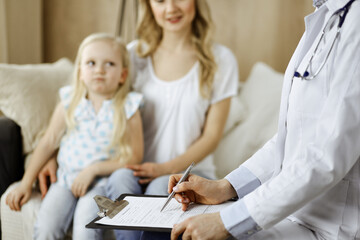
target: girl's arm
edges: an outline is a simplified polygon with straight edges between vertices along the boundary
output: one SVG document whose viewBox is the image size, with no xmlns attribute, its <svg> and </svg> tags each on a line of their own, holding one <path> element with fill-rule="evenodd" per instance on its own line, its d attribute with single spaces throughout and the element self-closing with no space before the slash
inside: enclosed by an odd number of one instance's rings
<svg viewBox="0 0 360 240">
<path fill-rule="evenodd" d="M 123 161 L 119 161 L 119 159 L 110 159 L 105 161 L 101 161 L 93 164 L 82 170 L 76 178 L 71 188 L 72 192 L 76 197 L 80 197 L 84 195 L 95 177 L 100 176 L 107 176 L 109 175 L 119 168 L 124 167 L 125 163 Z M 132 157 L 128 163 L 134 164 L 138 164 L 142 161 L 144 148 L 143 136 L 141 116 L 139 110 L 128 120 L 128 128 L 127 130 L 129 133 L 131 141 Z"/>
<path fill-rule="evenodd" d="M 20 186 L 8 194 L 6 201 L 7 203 L 12 210 L 20 210 L 22 205 L 27 202 L 31 194 L 31 189 L 34 182 L 39 172 L 44 165 L 50 158 L 58 148 L 61 138 L 64 134 L 66 129 L 65 116 L 65 109 L 61 103 L 57 105 L 57 106 L 51 118 L 50 123 L 44 135 L 40 140 L 37 146 L 34 151 L 33 155 L 22 179 Z"/>
<path fill-rule="evenodd" d="M 143 158 L 144 145 L 141 116 L 139 110 L 129 119 L 127 123 L 129 135 L 130 135 L 132 152 L 132 157 L 128 163 L 131 164 L 140 164 Z M 111 160 L 103 161 L 91 165 L 89 167 L 94 176 L 105 176 L 109 175 L 119 168 L 124 167 L 125 163 L 116 159 Z"/>
</svg>

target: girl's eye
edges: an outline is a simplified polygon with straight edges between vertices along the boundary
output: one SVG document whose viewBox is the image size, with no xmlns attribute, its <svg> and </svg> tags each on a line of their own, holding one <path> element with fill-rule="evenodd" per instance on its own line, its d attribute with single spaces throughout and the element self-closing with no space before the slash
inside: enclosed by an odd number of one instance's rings
<svg viewBox="0 0 360 240">
<path fill-rule="evenodd" d="M 106 66 L 115 66 L 115 63 L 113 62 L 108 62 L 107 61 Z"/>
<path fill-rule="evenodd" d="M 95 66 L 95 62 L 93 61 L 88 61 L 86 64 L 86 65 L 91 66 Z"/>
</svg>

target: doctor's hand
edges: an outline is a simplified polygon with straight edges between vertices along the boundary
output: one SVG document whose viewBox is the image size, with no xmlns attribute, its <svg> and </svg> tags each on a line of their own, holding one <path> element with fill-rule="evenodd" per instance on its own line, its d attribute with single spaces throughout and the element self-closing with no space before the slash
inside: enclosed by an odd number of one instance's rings
<svg viewBox="0 0 360 240">
<path fill-rule="evenodd" d="M 231 185 L 226 179 L 216 180 L 210 180 L 200 177 L 196 175 L 190 174 L 187 180 L 181 183 L 177 186 L 176 185 L 182 176 L 182 174 L 171 175 L 168 184 L 168 192 L 171 193 L 173 189 L 176 193 L 174 197 L 178 202 L 182 203 L 182 209 L 185 211 L 191 202 L 206 204 L 218 204 L 237 196 L 236 192 Z"/>
<path fill-rule="evenodd" d="M 198 215 L 193 217 L 191 217 L 180 223 L 174 225 L 171 234 L 171 240 L 177 240 L 181 233 L 183 233 L 182 239 L 185 240 L 190 239 L 194 240 L 199 239 L 206 239 L 219 240 L 226 239 L 230 236 L 229 232 L 225 228 L 220 216 L 219 212 L 215 213 Z"/>
<path fill-rule="evenodd" d="M 165 170 L 164 171 L 163 166 L 162 164 L 154 163 L 147 162 L 147 163 L 140 164 L 126 165 L 125 167 L 130 169 L 134 171 L 133 175 L 140 178 L 139 183 L 140 184 L 147 184 L 151 182 L 154 179 L 160 176 L 167 174 Z"/>
<path fill-rule="evenodd" d="M 56 172 L 58 167 L 57 164 L 56 158 L 55 156 L 51 158 L 41 170 L 38 175 L 39 186 L 41 194 L 42 199 L 44 198 L 46 194 L 51 183 L 55 183 L 57 181 Z"/>
</svg>

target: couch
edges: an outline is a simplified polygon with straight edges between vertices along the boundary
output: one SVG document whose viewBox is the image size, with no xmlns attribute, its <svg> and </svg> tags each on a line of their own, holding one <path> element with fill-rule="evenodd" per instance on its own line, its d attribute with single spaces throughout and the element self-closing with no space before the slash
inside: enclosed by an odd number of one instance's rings
<svg viewBox="0 0 360 240">
<path fill-rule="evenodd" d="M 240 85 L 239 94 L 232 98 L 230 111 L 222 139 L 214 153 L 217 177 L 221 178 L 237 167 L 248 158 L 270 138 L 276 133 L 283 74 L 275 71 L 264 63 L 258 62 L 253 67 L 249 76 L 245 82 Z M 2 115 L 14 122 L 21 128 L 21 134 L 23 145 L 23 154 L 25 158 L 25 164 L 21 163 L 26 168 L 32 153 L 45 128 L 57 101 L 57 92 L 60 87 L 68 84 L 73 70 L 73 64 L 67 59 L 61 59 L 54 63 L 25 65 L 0 64 L 0 111 Z M 20 212 L 11 211 L 5 203 L 6 194 L 19 183 L 14 181 L 1 197 L 1 218 L 2 240 L 31 239 L 34 224 L 41 201 L 39 190 L 34 186 L 32 197 L 22 208 Z M 0 120 L 0 133 L 2 127 Z"/>
</svg>

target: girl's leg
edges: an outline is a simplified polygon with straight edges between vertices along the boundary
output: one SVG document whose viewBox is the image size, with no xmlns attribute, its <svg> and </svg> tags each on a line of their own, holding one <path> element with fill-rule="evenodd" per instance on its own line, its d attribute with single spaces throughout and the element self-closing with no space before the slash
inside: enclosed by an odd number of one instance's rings
<svg viewBox="0 0 360 240">
<path fill-rule="evenodd" d="M 138 183 L 138 178 L 133 176 L 133 171 L 125 168 L 121 168 L 116 171 L 112 173 L 108 180 L 106 188 L 106 196 L 113 200 L 117 199 L 120 195 L 126 193 L 139 194 L 143 193 L 141 187 Z M 139 240 L 141 231 L 124 230 L 114 230 L 115 235 L 117 240 Z"/>
<path fill-rule="evenodd" d="M 41 204 L 40 208 L 34 228 L 34 239 L 40 240 L 63 239 L 71 223 L 73 215 L 77 200 L 69 189 L 62 187 L 58 183 L 53 183 Z"/>
<path fill-rule="evenodd" d="M 96 186 L 91 189 L 89 189 L 87 193 L 83 196 L 79 198 L 78 202 L 75 209 L 73 225 L 73 239 L 85 240 L 92 239 L 102 239 L 102 233 L 103 233 L 101 229 L 91 229 L 84 227 L 89 223 L 95 218 L 97 217 L 98 207 L 94 199 L 95 195 L 105 195 L 105 186 L 99 187 Z"/>
</svg>

